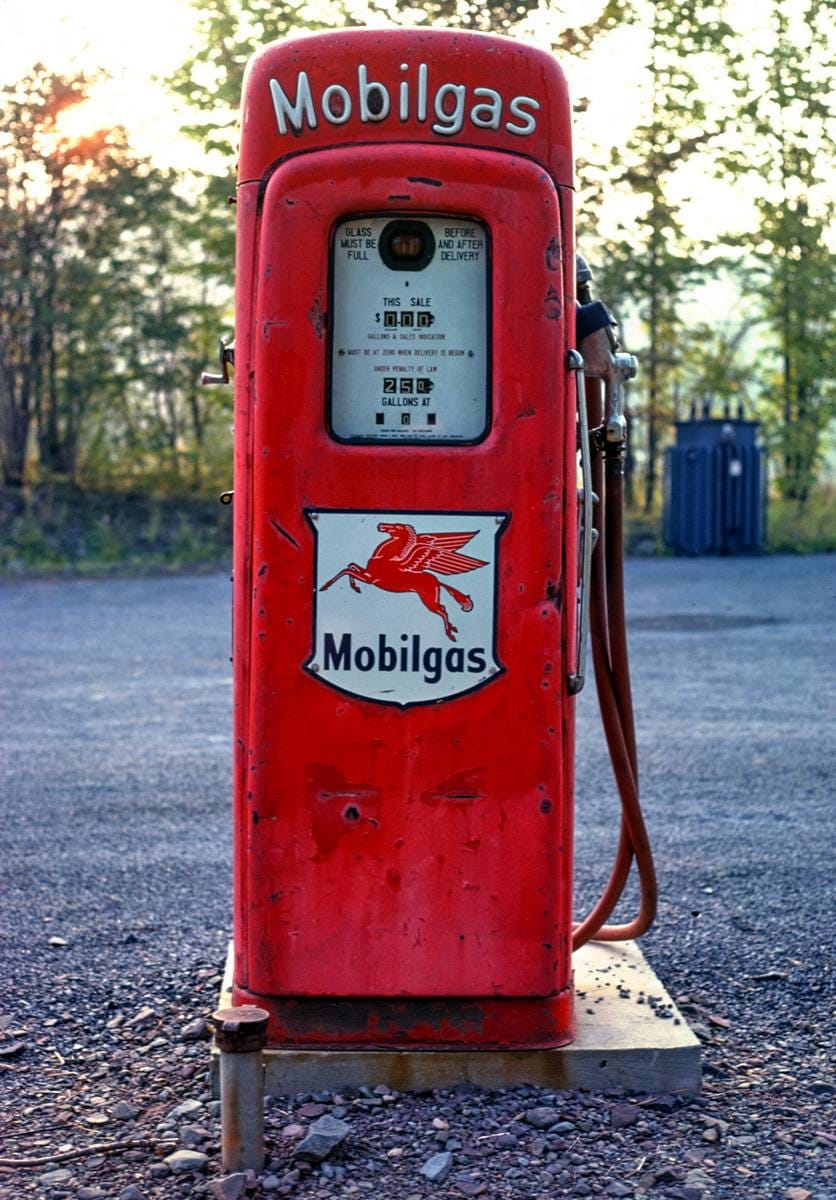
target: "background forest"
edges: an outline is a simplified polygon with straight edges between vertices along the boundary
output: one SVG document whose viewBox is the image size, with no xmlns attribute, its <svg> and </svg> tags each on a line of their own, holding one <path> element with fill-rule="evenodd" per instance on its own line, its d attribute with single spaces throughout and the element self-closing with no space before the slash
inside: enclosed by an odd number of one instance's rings
<svg viewBox="0 0 836 1200">
<path fill-rule="evenodd" d="M 761 418 L 773 485 L 771 545 L 785 549 L 836 549 L 836 507 L 828 462 L 836 416 L 834 337 L 832 45 L 836 44 L 833 8 L 823 0 L 763 0 L 754 31 L 737 2 L 606 0 L 580 25 L 557 6 L 523 0 L 348 3 L 258 0 L 197 0 L 193 54 L 160 88 L 170 88 L 203 155 L 201 172 L 171 170 L 137 153 L 121 125 L 71 137 L 64 117 L 98 86 L 99 76 L 61 76 L 38 64 L 0 90 L 0 529 L 0 570 L 217 560 L 225 555 L 228 515 L 208 501 L 231 484 L 231 388 L 200 388 L 200 369 L 214 369 L 218 336 L 231 334 L 236 113 L 245 63 L 259 45 L 299 30 L 382 23 L 462 27 L 528 37 L 550 45 L 568 68 L 578 124 L 579 245 L 594 269 L 596 294 L 610 303 L 621 324 L 621 340 L 640 360 L 640 378 L 632 385 L 629 493 L 634 530 L 652 540 L 657 536 L 665 448 L 676 420 L 707 404 Z M 627 47 L 641 84 L 629 128 L 608 75 L 582 68 L 609 48 Z"/>
</svg>

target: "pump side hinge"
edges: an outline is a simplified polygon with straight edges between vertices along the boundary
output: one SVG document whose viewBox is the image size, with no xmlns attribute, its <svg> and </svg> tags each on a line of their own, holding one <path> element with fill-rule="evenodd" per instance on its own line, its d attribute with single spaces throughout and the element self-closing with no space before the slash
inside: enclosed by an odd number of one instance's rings
<svg viewBox="0 0 836 1200">
<path fill-rule="evenodd" d="M 219 358 L 221 369 L 221 374 L 206 372 L 201 373 L 201 385 L 230 384 L 230 379 L 228 367 L 234 365 L 234 346 L 229 345 L 225 339 L 221 338 L 219 342 Z"/>
</svg>

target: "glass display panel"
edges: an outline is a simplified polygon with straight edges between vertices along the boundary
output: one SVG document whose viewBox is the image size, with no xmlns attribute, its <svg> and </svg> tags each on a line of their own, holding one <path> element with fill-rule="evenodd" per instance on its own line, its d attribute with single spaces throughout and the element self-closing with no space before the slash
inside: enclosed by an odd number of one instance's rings
<svg viewBox="0 0 836 1200">
<path fill-rule="evenodd" d="M 489 423 L 488 360 L 488 233 L 483 225 L 459 216 L 415 218 L 386 216 L 345 218 L 335 229 L 332 256 L 330 427 L 336 437 L 347 441 L 414 442 L 474 442 L 486 435 Z"/>
</svg>

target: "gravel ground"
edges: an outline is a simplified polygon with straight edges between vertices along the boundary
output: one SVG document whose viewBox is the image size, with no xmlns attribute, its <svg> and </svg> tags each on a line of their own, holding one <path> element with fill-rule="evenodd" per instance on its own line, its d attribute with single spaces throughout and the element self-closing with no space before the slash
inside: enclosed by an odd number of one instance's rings
<svg viewBox="0 0 836 1200">
<path fill-rule="evenodd" d="M 383 1200 L 613 1196 L 676 1200 L 832 1200 L 836 1199 L 831 949 L 833 878 L 833 558 L 633 561 L 629 565 L 630 622 L 644 798 L 657 856 L 662 898 L 658 924 L 642 946 L 704 1043 L 705 1086 L 700 1098 L 575 1094 L 536 1089 L 391 1094 L 383 1087 L 268 1102 L 268 1169 L 260 1176 L 222 1176 L 218 1147 L 218 1107 L 208 1092 L 204 1017 L 214 1008 L 229 926 L 228 582 L 220 577 L 78 583 L 23 583 L 0 586 L 0 797 L 2 824 L 0 959 L 0 1197 L 154 1200 L 191 1196 L 377 1197 Z M 615 841 L 615 802 L 591 693 L 580 703 L 577 872 L 580 909 L 601 886 Z M 301 1146 L 310 1127 L 328 1116 L 342 1140 L 320 1164 Z"/>
</svg>

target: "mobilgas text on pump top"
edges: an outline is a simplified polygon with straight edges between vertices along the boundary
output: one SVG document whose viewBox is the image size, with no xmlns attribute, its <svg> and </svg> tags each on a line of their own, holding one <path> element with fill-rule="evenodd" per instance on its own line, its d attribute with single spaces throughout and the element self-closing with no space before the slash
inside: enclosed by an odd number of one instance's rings
<svg viewBox="0 0 836 1200">
<path fill-rule="evenodd" d="M 396 89 L 369 78 L 368 68 L 361 63 L 351 84 L 334 82 L 315 94 L 306 70 L 298 71 L 294 84 L 286 88 L 277 78 L 270 78 L 270 88 L 279 134 L 302 133 L 305 127 L 316 129 L 320 117 L 334 126 L 344 125 L 356 111 L 362 123 L 400 122 L 424 124 L 431 120 L 430 128 L 439 136 L 451 136 L 461 132 L 467 120 L 478 129 L 500 130 L 522 137 L 535 133 L 540 102 L 530 96 L 516 95 L 507 101 L 498 90 L 485 86 L 470 88 L 465 84 L 447 81 L 436 83 L 431 78 L 428 64 L 420 63 L 415 71 L 406 63 L 399 64 L 400 78 Z"/>
</svg>

